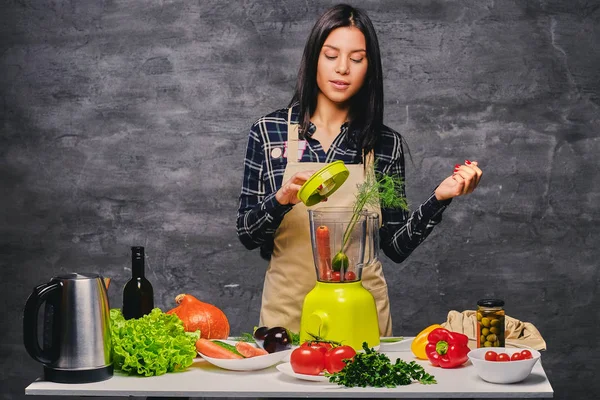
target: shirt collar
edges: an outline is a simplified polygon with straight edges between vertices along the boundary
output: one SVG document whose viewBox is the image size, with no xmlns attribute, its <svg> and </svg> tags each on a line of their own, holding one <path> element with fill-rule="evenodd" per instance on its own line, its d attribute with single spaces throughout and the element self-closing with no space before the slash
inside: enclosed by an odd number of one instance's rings
<svg viewBox="0 0 600 400">
<path fill-rule="evenodd" d="M 312 138 L 316 130 L 316 126 L 311 122 L 310 122 L 308 130 L 309 131 L 305 133 L 305 136 L 308 138 Z M 348 128 L 349 124 L 350 123 L 346 122 L 342 124 L 340 131 L 343 134 L 347 133 Z"/>
<path fill-rule="evenodd" d="M 299 103 L 297 102 L 292 105 L 292 121 L 295 121 L 295 123 L 299 123 L 299 111 L 300 113 L 299 107 Z M 312 137 L 316 131 L 316 126 L 311 122 L 309 122 L 308 132 L 304 133 L 305 138 L 312 138 Z M 347 133 L 349 122 L 344 122 L 341 127 L 340 130 L 341 133 Z"/>
</svg>

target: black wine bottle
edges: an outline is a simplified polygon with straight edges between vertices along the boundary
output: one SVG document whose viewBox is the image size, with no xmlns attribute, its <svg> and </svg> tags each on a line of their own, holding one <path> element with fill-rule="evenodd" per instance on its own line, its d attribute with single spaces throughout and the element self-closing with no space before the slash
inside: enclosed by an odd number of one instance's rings
<svg viewBox="0 0 600 400">
<path fill-rule="evenodd" d="M 123 303 L 122 312 L 125 319 L 138 318 L 149 313 L 154 307 L 153 288 L 149 280 L 145 278 L 144 273 L 145 262 L 144 255 L 144 247 L 138 246 L 131 247 L 132 253 L 132 277 L 125 285 L 123 291 Z"/>
</svg>

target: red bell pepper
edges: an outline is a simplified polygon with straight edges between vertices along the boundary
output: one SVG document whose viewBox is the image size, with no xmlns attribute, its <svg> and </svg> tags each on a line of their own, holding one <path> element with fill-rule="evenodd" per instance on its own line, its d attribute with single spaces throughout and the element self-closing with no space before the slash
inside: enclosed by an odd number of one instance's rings
<svg viewBox="0 0 600 400">
<path fill-rule="evenodd" d="M 426 346 L 425 351 L 432 365 L 444 368 L 455 368 L 465 363 L 468 359 L 467 354 L 470 350 L 468 347 L 468 337 L 463 334 L 449 331 L 443 328 L 436 328 L 428 334 L 428 343 Z"/>
</svg>

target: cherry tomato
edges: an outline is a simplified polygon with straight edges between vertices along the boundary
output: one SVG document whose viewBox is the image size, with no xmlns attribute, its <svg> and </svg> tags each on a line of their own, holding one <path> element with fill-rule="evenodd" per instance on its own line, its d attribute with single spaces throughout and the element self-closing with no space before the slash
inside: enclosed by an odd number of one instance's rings
<svg viewBox="0 0 600 400">
<path fill-rule="evenodd" d="M 352 271 L 347 271 L 344 277 L 346 281 L 355 281 L 357 279 L 356 274 Z"/>
<path fill-rule="evenodd" d="M 301 346 L 306 347 L 308 347 L 316 349 L 320 351 L 325 355 L 332 347 L 331 343 L 326 342 L 310 341 L 306 341 L 308 342 L 304 342 Z"/>
<path fill-rule="evenodd" d="M 325 369 L 330 373 L 335 373 L 340 371 L 344 368 L 346 364 L 343 360 L 348 359 L 353 360 L 356 352 L 351 346 L 343 345 L 330 349 L 325 355 Z"/>
<path fill-rule="evenodd" d="M 513 353 L 511 357 L 511 361 L 515 361 L 522 360 L 523 358 L 522 354 L 520 353 Z"/>
<path fill-rule="evenodd" d="M 497 357 L 497 361 L 502 362 L 510 361 L 510 356 L 506 353 L 499 353 Z"/>
<path fill-rule="evenodd" d="M 297 348 L 291 353 L 290 362 L 293 371 L 299 374 L 314 375 L 319 375 L 325 367 L 325 355 L 318 349 L 306 346 L 302 346 Z"/>
<path fill-rule="evenodd" d="M 487 351 L 485 354 L 485 360 L 488 361 L 497 361 L 497 356 L 498 356 L 496 352 L 494 351 Z"/>
<path fill-rule="evenodd" d="M 332 276 L 331 281 L 336 282 L 340 282 L 341 278 L 341 274 L 340 271 L 334 271 L 332 274 Z"/>
<path fill-rule="evenodd" d="M 532 352 L 531 354 L 530 350 L 524 349 L 526 350 L 522 350 L 520 354 L 521 354 L 523 360 L 524 359 L 531 359 L 532 357 Z"/>
</svg>

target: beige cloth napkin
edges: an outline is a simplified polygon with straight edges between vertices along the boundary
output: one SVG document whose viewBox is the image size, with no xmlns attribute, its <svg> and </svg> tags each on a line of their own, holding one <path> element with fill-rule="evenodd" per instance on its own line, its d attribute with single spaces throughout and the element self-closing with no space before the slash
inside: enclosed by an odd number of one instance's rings
<svg viewBox="0 0 600 400">
<path fill-rule="evenodd" d="M 546 343 L 537 328 L 531 323 L 521 321 L 507 315 L 505 317 L 505 343 L 506 347 L 529 347 L 538 350 L 546 350 Z M 462 312 L 451 310 L 448 314 L 447 321 L 440 325 L 450 331 L 462 333 L 468 336 L 469 340 L 469 348 L 476 348 L 476 336 L 477 326 L 476 311 L 472 310 L 466 310 Z"/>
</svg>

